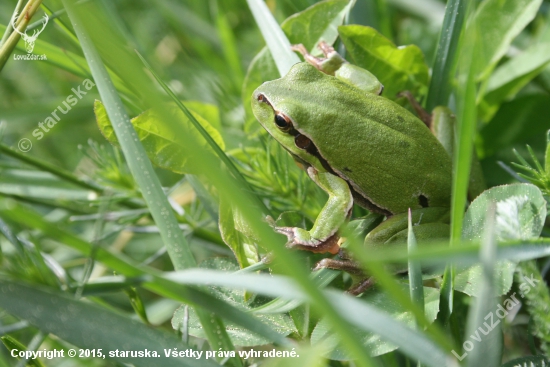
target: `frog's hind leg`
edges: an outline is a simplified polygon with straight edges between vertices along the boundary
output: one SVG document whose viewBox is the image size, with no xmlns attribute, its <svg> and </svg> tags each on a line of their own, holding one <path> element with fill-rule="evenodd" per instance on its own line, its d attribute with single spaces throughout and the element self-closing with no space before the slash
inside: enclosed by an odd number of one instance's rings
<svg viewBox="0 0 550 367">
<path fill-rule="evenodd" d="M 336 259 L 326 258 L 318 262 L 313 270 L 314 271 L 325 268 L 344 271 L 351 275 L 351 276 L 354 281 L 353 285 L 346 292 L 352 295 L 358 295 L 370 289 L 375 283 L 374 277 L 367 277 L 358 264 L 347 257 L 346 253 L 340 250 L 341 259 Z"/>
</svg>

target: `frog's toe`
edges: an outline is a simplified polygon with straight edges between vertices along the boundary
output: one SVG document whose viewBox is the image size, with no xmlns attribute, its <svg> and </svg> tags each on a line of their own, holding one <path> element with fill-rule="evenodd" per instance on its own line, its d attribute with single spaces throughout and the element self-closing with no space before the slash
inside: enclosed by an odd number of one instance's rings
<svg viewBox="0 0 550 367">
<path fill-rule="evenodd" d="M 351 260 L 347 259 L 337 259 L 325 258 L 318 262 L 315 266 L 313 270 L 314 271 L 326 268 L 331 269 L 344 271 L 350 274 L 364 276 L 363 272 L 359 265 L 355 262 Z"/>
<path fill-rule="evenodd" d="M 362 279 L 361 281 L 354 285 L 346 291 L 348 293 L 355 296 L 359 295 L 363 293 L 374 286 L 375 282 L 374 278 L 373 277 L 369 277 L 369 278 Z"/>
<path fill-rule="evenodd" d="M 316 253 L 326 253 L 337 254 L 340 248 L 338 242 L 339 238 L 337 235 L 333 235 L 326 239 L 322 240 L 311 237 L 310 233 L 302 228 L 292 227 L 277 227 L 276 231 L 287 236 L 288 241 L 285 247 L 308 251 Z"/>
<path fill-rule="evenodd" d="M 318 262 L 317 262 L 315 266 L 312 270 L 314 272 L 319 270 L 326 269 L 326 268 L 331 269 L 331 261 L 332 259 L 325 258 Z"/>
</svg>

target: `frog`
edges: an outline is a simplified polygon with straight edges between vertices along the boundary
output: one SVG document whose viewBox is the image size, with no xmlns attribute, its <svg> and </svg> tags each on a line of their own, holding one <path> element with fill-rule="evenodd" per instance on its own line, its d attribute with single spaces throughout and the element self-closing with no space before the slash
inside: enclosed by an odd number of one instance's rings
<svg viewBox="0 0 550 367">
<path fill-rule="evenodd" d="M 317 185 L 328 194 L 328 199 L 309 230 L 303 228 L 279 226 L 271 219 L 273 229 L 287 237 L 286 247 L 318 253 L 342 254 L 339 230 L 350 218 L 354 204 L 387 218 L 365 236 L 364 244 L 367 248 L 406 241 L 408 210 L 412 212 L 415 234 L 418 240 L 448 237 L 449 231 L 453 163 L 451 158 L 453 139 L 440 124 L 432 124 L 431 117 L 424 113 L 423 121 L 401 105 L 382 95 L 384 87 L 377 77 L 367 70 L 350 63 L 324 41 L 319 45 L 324 57 L 312 56 L 303 45 L 292 45 L 293 50 L 300 52 L 306 60 L 292 66 L 284 77 L 263 83 L 252 94 L 252 110 L 259 123 L 294 159 Z M 360 273 L 356 264 L 345 255 L 340 260 L 327 258 L 321 261 L 315 268 L 342 269 L 351 273 Z M 452 120 L 452 113 L 446 108 L 436 108 L 433 114 L 440 121 Z M 369 287 L 372 282 L 366 279 L 349 293 L 357 294 Z"/>
</svg>

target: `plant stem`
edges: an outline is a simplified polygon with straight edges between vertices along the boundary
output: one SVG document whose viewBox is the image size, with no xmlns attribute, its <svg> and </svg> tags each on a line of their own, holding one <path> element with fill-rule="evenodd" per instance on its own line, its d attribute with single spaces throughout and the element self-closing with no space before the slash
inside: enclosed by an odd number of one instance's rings
<svg viewBox="0 0 550 367">
<path fill-rule="evenodd" d="M 18 0 L 18 2 L 15 8 L 9 23 L 7 24 L 5 32 L 0 42 L 0 47 L 3 45 L 11 34 L 13 30 L 12 24 L 16 14 L 20 12 L 22 7 L 23 3 L 24 0 Z"/>
<path fill-rule="evenodd" d="M 42 0 L 29 0 L 29 1 L 23 10 L 20 14 L 24 14 L 24 17 L 19 16 L 16 26 L 17 31 L 21 32 L 25 31 L 27 26 L 41 4 Z M 8 37 L 4 44 L 4 41 L 0 49 L 0 72 L 1 72 L 9 57 L 16 46 L 21 36 L 18 32 L 12 32 Z M 9 28 L 7 28 L 6 33 L 8 32 Z M 14 14 L 15 17 L 15 11 Z M 13 15 L 12 18 L 13 21 Z"/>
</svg>

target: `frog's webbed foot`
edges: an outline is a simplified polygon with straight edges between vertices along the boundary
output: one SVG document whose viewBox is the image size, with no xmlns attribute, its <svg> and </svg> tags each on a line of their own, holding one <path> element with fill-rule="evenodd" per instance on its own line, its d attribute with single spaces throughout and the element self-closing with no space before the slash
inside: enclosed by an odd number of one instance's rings
<svg viewBox="0 0 550 367">
<path fill-rule="evenodd" d="M 323 58 L 316 57 L 309 53 L 303 44 L 292 45 L 291 49 L 300 53 L 303 55 L 305 61 L 312 65 L 322 72 L 326 74 L 334 76 L 336 71 L 344 64 L 347 64 L 347 61 L 334 50 L 334 48 L 322 40 L 318 45 L 318 47 L 323 53 L 325 57 Z"/>
<path fill-rule="evenodd" d="M 432 122 L 432 115 L 425 110 L 416 99 L 412 94 L 410 91 L 403 91 L 399 93 L 398 93 L 397 97 L 403 97 L 407 99 L 410 104 L 416 112 L 419 118 L 425 123 L 428 128 L 431 128 Z"/>
<path fill-rule="evenodd" d="M 299 52 L 304 58 L 307 62 L 316 67 L 320 70 L 320 65 L 322 64 L 325 59 L 320 58 L 316 57 L 309 53 L 303 44 L 296 44 L 298 45 L 293 45 L 291 46 L 291 50 Z"/>
<path fill-rule="evenodd" d="M 334 48 L 330 45 L 325 42 L 326 41 L 322 41 L 318 43 L 318 48 L 322 51 L 326 58 L 330 58 L 332 55 L 332 54 L 336 52 Z"/>
</svg>

